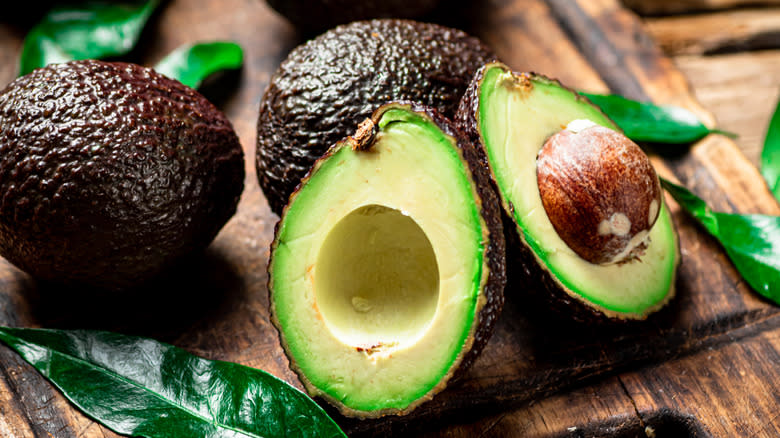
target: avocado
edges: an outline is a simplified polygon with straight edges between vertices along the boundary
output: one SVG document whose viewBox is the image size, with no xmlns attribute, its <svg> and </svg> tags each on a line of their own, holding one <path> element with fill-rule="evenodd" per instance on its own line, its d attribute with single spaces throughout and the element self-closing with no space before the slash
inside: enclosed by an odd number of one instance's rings
<svg viewBox="0 0 780 438">
<path fill-rule="evenodd" d="M 285 17 L 298 28 L 307 33 L 318 32 L 331 28 L 337 25 L 355 21 L 376 18 L 419 18 L 430 12 L 436 7 L 440 0 L 267 0 L 268 5 Z"/>
<path fill-rule="evenodd" d="M 419 105 L 393 103 L 382 106 L 362 123 L 354 135 L 335 144 L 314 166 L 291 197 L 276 228 L 269 263 L 269 289 L 272 318 L 294 370 L 311 396 L 320 396 L 339 408 L 343 414 L 362 418 L 406 414 L 444 388 L 453 376 L 468 368 L 486 344 L 503 304 L 505 254 L 500 208 L 472 145 L 444 118 Z"/>
<path fill-rule="evenodd" d="M 515 74 L 504 64 L 493 62 L 479 69 L 461 103 L 455 122 L 478 147 L 484 162 L 489 166 L 492 181 L 504 208 L 508 247 L 514 247 L 511 264 L 526 273 L 526 283 L 542 290 L 542 294 L 556 303 L 564 302 L 571 306 L 565 313 L 583 320 L 640 320 L 664 306 L 674 296 L 676 269 L 680 261 L 678 238 L 668 209 L 663 202 L 655 173 L 641 149 L 615 149 L 631 146 L 614 143 L 613 138 L 625 138 L 612 121 L 586 99 L 555 81 L 533 73 Z M 560 143 L 569 150 L 556 152 L 543 149 L 550 143 Z M 591 138 L 587 141 L 574 140 L 580 131 Z M 637 160 L 624 162 L 617 159 L 624 155 Z M 554 167 L 544 161 L 551 157 L 557 160 Z M 637 163 L 641 163 L 641 171 L 630 173 Z M 556 178 L 548 182 L 546 172 Z M 552 201 L 544 206 L 543 197 Z M 596 145 L 587 144 L 595 138 Z"/>
<path fill-rule="evenodd" d="M 353 23 L 335 28 L 293 50 L 272 77 L 260 104 L 256 160 L 257 173 L 260 184 L 273 211 L 280 213 L 294 189 L 313 163 L 332 145 L 352 133 L 353 128 L 382 104 L 398 100 L 414 101 L 432 107 L 447 117 L 454 116 L 459 101 L 473 74 L 481 65 L 494 58 L 490 50 L 476 39 L 460 31 L 436 25 L 400 20 L 385 19 Z"/>
<path fill-rule="evenodd" d="M 188 254 L 206 247 L 235 211 L 244 183 L 243 151 L 229 120 L 200 94 L 178 82 L 137 65 L 86 60 L 48 66 L 12 81 L 0 95 L 0 254 L 21 269 L 41 280 L 108 290 L 121 290 L 140 284 Z"/>
</svg>

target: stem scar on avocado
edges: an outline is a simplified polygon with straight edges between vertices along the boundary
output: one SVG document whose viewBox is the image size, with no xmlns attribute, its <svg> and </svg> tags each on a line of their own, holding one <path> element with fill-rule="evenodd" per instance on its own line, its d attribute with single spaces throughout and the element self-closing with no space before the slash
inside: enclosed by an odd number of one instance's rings
<svg viewBox="0 0 780 438">
<path fill-rule="evenodd" d="M 505 64 L 494 62 L 486 65 L 477 72 L 461 102 L 455 123 L 477 146 L 483 162 L 489 167 L 491 180 L 504 206 L 507 240 L 517 253 L 508 263 L 522 266 L 530 275 L 524 281 L 547 297 L 556 308 L 570 310 L 569 314 L 580 320 L 641 320 L 664 306 L 674 296 L 676 271 L 680 258 L 678 238 L 670 214 L 663 201 L 658 178 L 649 161 L 639 147 L 622 135 L 616 125 L 586 99 L 555 81 L 533 73 L 514 74 Z"/>
<path fill-rule="evenodd" d="M 448 121 L 426 106 L 395 103 L 382 106 L 351 136 L 333 146 L 312 168 L 283 210 L 272 245 L 269 266 L 269 289 L 272 318 L 291 364 L 311 396 L 321 396 L 349 416 L 365 418 L 408 413 L 445 388 L 451 379 L 471 364 L 487 342 L 503 303 L 504 271 L 504 242 L 499 205 L 472 145 Z"/>
</svg>

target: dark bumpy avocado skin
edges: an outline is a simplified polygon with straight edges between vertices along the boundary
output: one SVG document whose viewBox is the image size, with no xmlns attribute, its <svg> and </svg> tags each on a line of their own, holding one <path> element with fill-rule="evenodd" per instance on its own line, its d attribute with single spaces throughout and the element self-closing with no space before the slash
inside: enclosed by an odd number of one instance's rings
<svg viewBox="0 0 780 438">
<path fill-rule="evenodd" d="M 460 31 L 436 25 L 403 20 L 371 20 L 338 27 L 293 50 L 271 79 L 260 105 L 256 161 L 259 182 L 273 211 L 279 213 L 287 202 L 289 196 L 314 162 L 333 144 L 352 133 L 354 127 L 380 105 L 391 101 L 406 100 L 418 102 L 434 108 L 445 116 L 453 117 L 460 99 L 475 71 L 494 56 L 488 48 L 476 39 Z"/>
<path fill-rule="evenodd" d="M 206 247 L 235 211 L 244 183 L 243 153 L 234 130 L 226 117 L 196 91 L 150 70 L 132 64 L 79 61 L 39 69 L 13 82 L 0 93 L 0 254 L 25 271 L 43 280 L 114 290 L 126 288 L 146 280 L 186 254 Z"/>
<path fill-rule="evenodd" d="M 312 32 L 321 31 L 341 24 L 359 20 L 388 17 L 403 18 L 418 18 L 432 11 L 438 4 L 440 0 L 266 0 L 270 6 L 289 20 L 297 27 L 306 32 Z"/>
</svg>

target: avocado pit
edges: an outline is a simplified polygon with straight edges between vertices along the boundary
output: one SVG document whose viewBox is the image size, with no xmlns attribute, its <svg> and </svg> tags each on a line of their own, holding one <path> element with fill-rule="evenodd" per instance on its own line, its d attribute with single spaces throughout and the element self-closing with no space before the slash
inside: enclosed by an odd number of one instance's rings
<svg viewBox="0 0 780 438">
<path fill-rule="evenodd" d="M 328 233 L 320 250 L 314 270 L 314 287 L 316 303 L 329 331 L 343 343 L 369 353 L 386 352 L 412 344 L 425 333 L 435 314 L 439 295 L 439 274 L 437 261 L 432 245 L 420 226 L 409 216 L 396 209 L 380 205 L 373 204 L 360 207 L 345 215 Z"/>
<path fill-rule="evenodd" d="M 564 242 L 583 259 L 596 264 L 626 263 L 640 258 L 648 245 L 649 233 L 658 218 L 661 195 L 660 183 L 651 163 L 640 147 L 620 133 L 584 119 L 578 119 L 568 124 L 566 128 L 550 137 L 539 152 L 537 159 L 537 178 L 542 204 L 555 230 Z"/>
</svg>

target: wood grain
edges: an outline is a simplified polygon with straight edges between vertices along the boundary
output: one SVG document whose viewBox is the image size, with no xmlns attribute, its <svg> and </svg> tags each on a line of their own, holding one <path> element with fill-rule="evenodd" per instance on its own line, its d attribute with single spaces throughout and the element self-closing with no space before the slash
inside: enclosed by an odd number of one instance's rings
<svg viewBox="0 0 780 438">
<path fill-rule="evenodd" d="M 775 6 L 780 5 L 780 0 L 654 0 L 650 1 L 646 0 L 621 0 L 628 7 L 642 14 L 678 14 L 702 11 L 716 11 L 727 9 L 760 5 Z"/>
<path fill-rule="evenodd" d="M 644 27 L 668 56 L 708 54 L 765 49 L 780 48 L 780 7 L 774 8 L 735 10 L 723 11 L 714 13 L 665 17 L 652 17 L 644 20 Z"/>
<path fill-rule="evenodd" d="M 780 98 L 780 50 L 763 51 L 712 56 L 700 56 L 690 55 L 674 57 L 674 63 L 688 78 L 696 78 L 692 85 L 695 96 L 714 115 L 719 127 L 737 134 L 735 142 L 751 164 L 758 167 L 765 137 L 771 117 Z"/>
<path fill-rule="evenodd" d="M 777 403 L 771 396 L 753 397 L 760 406 L 753 418 L 730 404 L 760 382 L 772 394 L 780 393 L 780 379 L 769 380 L 779 369 L 771 362 L 762 367 L 747 366 L 754 358 L 774 359 L 776 334 L 780 332 L 780 311 L 754 294 L 740 278 L 715 241 L 672 204 L 684 258 L 679 274 L 677 297 L 668 307 L 639 325 L 595 327 L 574 325 L 546 309 L 531 307 L 521 286 L 507 291 L 507 305 L 491 341 L 473 368 L 458 382 L 406 418 L 362 422 L 335 417 L 352 434 L 415 436 L 635 436 L 647 427 L 695 436 L 709 432 L 760 431 L 743 425 L 769 413 Z M 167 3 L 143 38 L 136 60 L 149 65 L 182 43 L 213 38 L 237 40 L 245 49 L 246 66 L 231 84 L 206 90 L 233 122 L 246 152 L 247 183 L 238 211 L 207 252 L 161 278 L 153 289 L 139 296 L 84 297 L 75 291 L 42 286 L 0 259 L 0 325 L 98 328 L 151 336 L 209 358 L 228 360 L 267 370 L 298 386 L 268 319 L 265 265 L 276 216 L 270 212 L 255 180 L 253 161 L 257 104 L 272 72 L 290 49 L 300 42 L 298 34 L 258 0 L 175 0 Z M 533 70 L 558 78 L 573 87 L 595 91 L 611 90 L 635 97 L 689 107 L 712 125 L 713 117 L 694 98 L 686 78 L 646 34 L 639 19 L 615 1 L 486 0 L 485 7 L 471 11 L 442 11 L 441 20 L 456 24 L 486 40 L 514 70 Z M 729 139 L 711 135 L 687 153 L 653 156 L 661 174 L 682 180 L 719 209 L 779 213 L 780 208 L 762 185 L 755 169 Z M 8 389 L 0 415 L 0 431 L 9 430 L 22 436 L 115 436 L 72 409 L 38 374 L 6 348 L 0 346 L 0 390 Z M 0 60 L 16 59 L 24 29 L 0 24 Z M 725 371 L 710 380 L 703 374 L 710 354 Z M 724 394 L 715 387 L 736 376 L 752 383 L 732 383 L 733 394 Z M 12 80 L 14 69 L 0 66 L 0 84 Z M 730 372 L 727 358 L 746 374 Z M 719 403 L 705 403 L 705 397 L 718 397 Z M 677 379 L 684 370 L 691 380 Z M 751 344 L 767 336 L 771 342 Z M 700 385 L 694 391 L 683 385 Z"/>
</svg>

